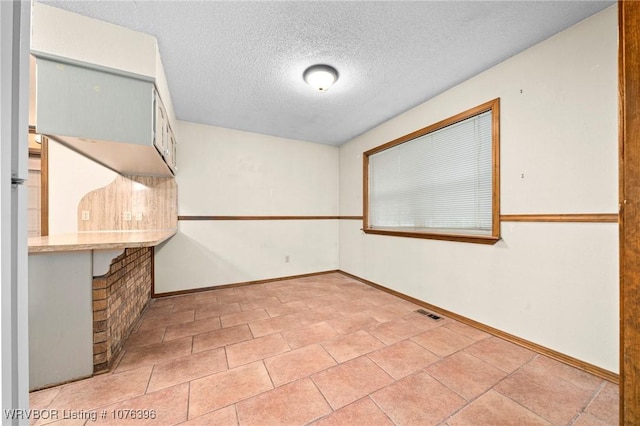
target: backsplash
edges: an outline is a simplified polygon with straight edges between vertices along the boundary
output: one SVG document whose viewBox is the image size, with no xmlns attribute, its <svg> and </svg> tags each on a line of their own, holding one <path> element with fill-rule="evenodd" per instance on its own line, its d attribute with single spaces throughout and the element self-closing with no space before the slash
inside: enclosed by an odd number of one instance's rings
<svg viewBox="0 0 640 426">
<path fill-rule="evenodd" d="M 90 192 L 83 197 L 78 206 L 78 231 L 113 231 L 170 229 L 177 228 L 177 186 L 174 178 L 135 176 L 124 176 L 118 175 L 112 183 L 106 186 Z"/>
</svg>

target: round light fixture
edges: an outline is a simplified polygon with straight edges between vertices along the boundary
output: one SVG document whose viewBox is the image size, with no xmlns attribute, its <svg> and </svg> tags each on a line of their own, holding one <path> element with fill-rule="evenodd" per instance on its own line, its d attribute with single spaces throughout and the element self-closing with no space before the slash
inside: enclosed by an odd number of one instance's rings
<svg viewBox="0 0 640 426">
<path fill-rule="evenodd" d="M 318 64 L 319 65 L 314 65 L 306 69 L 303 74 L 304 80 L 313 88 L 321 92 L 328 90 L 338 79 L 338 73 L 336 69 L 328 65 Z"/>
</svg>

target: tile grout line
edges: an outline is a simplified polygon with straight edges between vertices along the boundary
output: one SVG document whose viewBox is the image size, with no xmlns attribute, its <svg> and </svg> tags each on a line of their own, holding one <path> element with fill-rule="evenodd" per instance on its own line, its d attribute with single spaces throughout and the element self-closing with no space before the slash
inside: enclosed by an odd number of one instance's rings
<svg viewBox="0 0 640 426">
<path fill-rule="evenodd" d="M 239 414 L 238 410 L 237 403 L 234 403 L 233 406 L 235 416 L 236 424 L 238 426 L 240 425 L 240 421 Z"/>
<path fill-rule="evenodd" d="M 495 392 L 511 401 L 531 413 L 553 425 L 555 423 L 550 419 L 549 419 L 543 415 L 525 406 L 521 403 L 515 400 L 508 395 L 505 394 L 496 389 L 493 389 Z"/>
<path fill-rule="evenodd" d="M 518 371 L 531 361 L 530 359 L 517 369 L 510 373 L 503 370 L 475 356 L 475 355 L 464 352 L 465 354 L 473 357 L 484 363 L 505 373 L 505 376 L 503 377 L 490 387 L 472 399 L 468 400 L 457 392 L 427 372 L 424 371 L 440 383 L 464 399 L 468 403 L 456 410 L 446 418 L 441 421 L 445 423 L 454 416 L 491 391 L 496 392 L 521 406 L 523 408 L 541 418 L 548 421 L 546 418 L 526 407 L 495 389 L 498 385 L 509 378 L 513 374 Z M 451 354 L 437 362 L 440 362 L 449 357 L 457 353 L 462 352 L 467 348 L 473 346 L 483 340 L 477 341 L 473 344 L 468 346 L 462 350 Z M 426 366 L 423 370 L 426 370 Z"/>
<path fill-rule="evenodd" d="M 588 407 L 602 391 L 606 385 L 607 381 L 603 379 L 599 386 L 594 391 L 589 399 L 572 419 L 570 424 L 573 425 L 578 419 L 582 414 L 592 414 L 585 411 Z M 594 415 L 594 417 L 599 418 Z"/>
<path fill-rule="evenodd" d="M 376 402 L 374 398 L 373 399 L 370 392 L 366 397 L 367 398 L 377 407 L 384 416 L 386 416 L 392 424 L 396 425 L 396 423 L 384 409 Z"/>
<path fill-rule="evenodd" d="M 264 361 L 264 359 L 260 360 L 260 361 L 270 380 L 271 386 L 272 384 L 272 389 L 260 393 L 260 395 L 273 390 L 277 389 L 277 387 L 274 382 L 268 369 Z"/>
<path fill-rule="evenodd" d="M 327 399 L 325 395 L 319 387 L 315 381 L 312 376 L 318 373 L 313 374 L 306 377 L 307 378 L 311 381 L 314 386 L 318 391 L 324 400 L 327 404 L 328 407 L 330 408 L 331 412 L 322 417 L 321 418 L 321 419 L 330 416 L 337 411 L 333 407 Z M 322 371 L 324 371 L 328 369 L 328 368 L 324 370 Z M 316 419 L 315 421 L 320 420 Z"/>
<path fill-rule="evenodd" d="M 191 400 L 191 382 L 193 381 L 188 381 L 187 384 L 188 385 L 187 402 L 186 418 L 185 422 L 189 421 L 189 415 Z"/>
<path fill-rule="evenodd" d="M 499 384 L 515 375 L 518 372 L 524 369 L 527 365 L 531 364 L 534 360 L 544 355 L 539 354 L 535 354 L 532 358 L 510 373 L 493 387 L 492 389 L 499 394 L 526 410 L 532 413 L 551 424 L 554 424 L 553 420 L 549 419 L 545 416 L 525 406 L 518 401 L 514 400 L 511 396 L 507 395 L 494 388 Z"/>
<path fill-rule="evenodd" d="M 148 392 L 152 377 L 156 367 L 156 364 L 153 364 L 151 370 L 151 372 L 147 381 L 143 395 L 146 395 Z"/>
<path fill-rule="evenodd" d="M 228 358 L 227 347 L 230 346 L 225 344 L 223 347 L 224 352 L 225 356 L 225 361 L 227 368 L 226 372 L 227 371 L 230 370 L 229 362 Z"/>
<path fill-rule="evenodd" d="M 485 364 L 497 369 L 502 372 L 505 373 L 505 377 L 499 381 L 496 385 L 501 382 L 512 374 L 512 372 L 506 371 L 501 368 L 479 357 L 472 353 L 466 352 L 464 351 L 467 349 L 471 347 L 480 342 L 477 342 L 467 347 L 462 350 L 461 352 L 478 360 Z"/>
</svg>

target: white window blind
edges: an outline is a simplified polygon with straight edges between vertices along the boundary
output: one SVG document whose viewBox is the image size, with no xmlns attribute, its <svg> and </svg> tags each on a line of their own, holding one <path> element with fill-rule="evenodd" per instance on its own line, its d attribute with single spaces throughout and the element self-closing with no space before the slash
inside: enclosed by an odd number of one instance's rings
<svg viewBox="0 0 640 426">
<path fill-rule="evenodd" d="M 369 226 L 374 229 L 397 228 L 430 232 L 461 232 L 488 235 L 492 233 L 492 112 L 488 111 L 374 154 L 369 157 Z"/>
</svg>

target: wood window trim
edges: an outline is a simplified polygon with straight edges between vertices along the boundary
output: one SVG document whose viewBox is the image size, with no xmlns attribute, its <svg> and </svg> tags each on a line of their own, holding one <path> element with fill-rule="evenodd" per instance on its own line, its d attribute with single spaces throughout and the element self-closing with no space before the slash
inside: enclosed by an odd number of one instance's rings
<svg viewBox="0 0 640 426">
<path fill-rule="evenodd" d="M 523 214 L 501 215 L 501 222 L 555 222 L 578 223 L 618 223 L 619 217 L 618 213 L 572 213 L 570 214 L 560 213 L 558 214 Z"/>
<path fill-rule="evenodd" d="M 370 229 L 362 229 L 364 233 L 375 235 L 395 236 L 400 237 L 414 238 L 461 242 L 483 244 L 492 245 L 497 243 L 500 239 L 500 237 L 485 235 L 458 234 L 444 233 L 422 232 L 398 231 L 392 230 Z"/>
<path fill-rule="evenodd" d="M 619 233 L 620 291 L 620 354 L 619 417 L 620 425 L 640 425 L 640 346 L 637 341 L 640 333 L 640 245 L 638 238 L 640 231 L 640 147 L 638 141 L 640 134 L 640 85 L 638 84 L 637 71 L 640 66 L 640 2 L 618 1 L 618 22 L 619 144 L 619 189 L 620 211 Z"/>
<path fill-rule="evenodd" d="M 29 156 L 36 156 L 40 158 L 41 166 L 41 179 L 40 186 L 41 190 L 40 199 L 40 236 L 49 236 L 49 231 L 48 227 L 49 223 L 49 189 L 48 178 L 49 172 L 48 149 L 48 138 L 42 134 L 40 149 L 38 150 L 29 148 Z M 35 126 L 30 125 L 28 129 L 29 134 L 36 134 L 37 132 Z"/>
<path fill-rule="evenodd" d="M 205 215 L 182 215 L 177 217 L 179 221 L 255 221 L 272 220 L 276 221 L 289 220 L 361 220 L 363 216 L 296 216 L 292 215 L 282 216 L 227 216 Z"/>
<path fill-rule="evenodd" d="M 500 124 L 500 97 L 492 100 L 428 126 L 364 152 L 363 161 L 363 232 L 369 234 L 461 242 L 485 244 L 496 244 L 500 239 Z M 422 136 L 488 111 L 492 111 L 492 197 L 493 201 L 492 212 L 492 235 L 459 234 L 431 232 L 427 229 L 419 232 L 405 230 L 400 228 L 392 230 L 378 229 L 371 228 L 369 223 L 369 157 L 375 154 Z"/>
<path fill-rule="evenodd" d="M 40 146 L 36 148 L 32 148 L 31 142 L 29 140 L 29 144 L 28 153 L 29 157 L 41 157 L 42 151 L 42 146 Z M 30 125 L 28 129 L 29 136 L 30 135 L 36 135 L 37 133 L 35 127 L 35 126 Z"/>
</svg>

